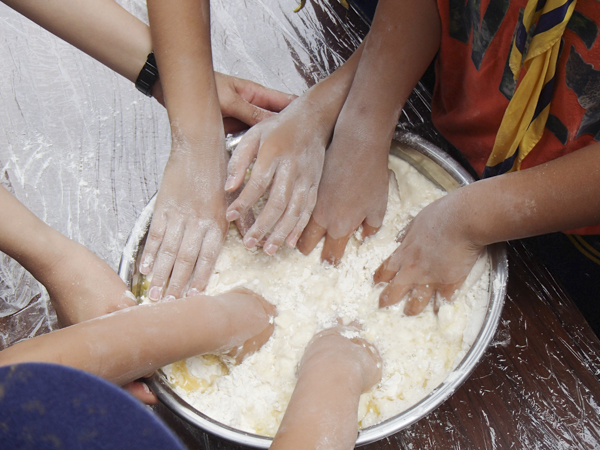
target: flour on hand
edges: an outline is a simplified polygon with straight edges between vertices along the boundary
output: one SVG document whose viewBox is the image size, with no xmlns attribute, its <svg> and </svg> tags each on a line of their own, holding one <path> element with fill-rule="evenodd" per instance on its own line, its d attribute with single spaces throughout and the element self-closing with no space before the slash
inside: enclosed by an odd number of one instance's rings
<svg viewBox="0 0 600 450">
<path fill-rule="evenodd" d="M 322 241 L 308 257 L 284 245 L 274 256 L 246 249 L 236 229 L 231 227 L 206 291 L 211 296 L 239 287 L 245 287 L 258 293 L 278 308 L 273 336 L 260 350 L 237 365 L 213 355 L 198 356 L 162 368 L 163 372 L 178 394 L 194 407 L 217 421 L 240 430 L 268 436 L 275 435 L 296 383 L 296 369 L 306 346 L 315 334 L 340 322 L 359 324 L 361 336 L 377 348 L 383 360 L 383 376 L 380 383 L 361 396 L 358 418 L 360 428 L 369 427 L 394 416 L 415 404 L 440 385 L 466 354 L 479 330 L 487 303 L 490 271 L 486 256 L 480 260 L 453 303 L 444 303 L 436 316 L 430 304 L 420 315 L 410 317 L 403 315 L 404 301 L 387 309 L 378 309 L 378 298 L 384 286 L 373 286 L 372 277 L 378 267 L 397 247 L 396 236 L 422 208 L 445 194 L 405 161 L 391 155 L 389 165 L 396 175 L 390 178 L 388 208 L 382 228 L 361 244 L 359 231 L 353 237 L 338 268 L 320 263 Z"/>
</svg>

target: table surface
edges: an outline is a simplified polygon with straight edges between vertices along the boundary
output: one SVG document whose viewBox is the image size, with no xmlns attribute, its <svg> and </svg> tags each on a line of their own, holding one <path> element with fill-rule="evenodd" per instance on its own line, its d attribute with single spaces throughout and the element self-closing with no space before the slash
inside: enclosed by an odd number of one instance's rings
<svg viewBox="0 0 600 450">
<path fill-rule="evenodd" d="M 168 156 L 170 140 L 168 118 L 160 105 L 138 93 L 130 83 L 0 4 L 0 76 L 0 182 L 42 219 L 66 235 L 86 245 L 116 269 L 124 243 L 135 220 L 157 188 Z M 386 439 L 364 446 L 369 449 L 409 449 L 600 448 L 600 343 L 571 300 L 519 242 L 509 245 L 509 279 L 506 303 L 495 339 L 473 374 L 453 396 L 422 420 Z M 294 14 L 295 0 L 252 0 L 238 2 L 212 1 L 213 51 L 217 70 L 250 79 L 274 88 L 299 94 L 327 75 L 352 53 L 368 28 L 354 11 L 347 11 L 335 1 L 310 1 L 300 13 Z M 15 262 L 0 254 L 0 347 L 56 328 L 56 321 L 45 291 Z M 428 121 L 428 93 L 420 87 L 413 95 L 402 116 L 402 127 L 419 133 L 447 148 Z M 191 449 L 242 449 L 191 427 L 160 405 L 154 410 L 176 431 Z M 121 0 L 121 4 L 145 21 L 145 3 L 140 0 Z"/>
</svg>

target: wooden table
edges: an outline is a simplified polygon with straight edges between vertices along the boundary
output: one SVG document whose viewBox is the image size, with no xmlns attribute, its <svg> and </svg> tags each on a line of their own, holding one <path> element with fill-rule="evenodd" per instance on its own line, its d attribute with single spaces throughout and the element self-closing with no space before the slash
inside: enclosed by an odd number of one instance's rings
<svg viewBox="0 0 600 450">
<path fill-rule="evenodd" d="M 164 110 L 119 77 L 0 5 L 0 22 L 3 36 L 0 99 L 0 181 L 33 211 L 58 230 L 86 245 L 116 269 L 122 248 L 133 223 L 158 186 L 169 151 L 169 124 Z M 365 449 L 409 449 L 600 448 L 600 343 L 577 309 L 544 268 L 518 243 L 510 244 L 508 297 L 496 338 L 474 373 L 447 402 L 412 426 Z M 216 69 L 298 94 L 335 69 L 356 48 L 368 27 L 354 11 L 346 11 L 334 0 L 309 1 L 299 14 L 292 13 L 297 0 L 273 0 L 230 2 L 213 0 L 213 46 Z M 57 326 L 45 293 L 21 269 L 0 255 L 0 298 L 3 302 L 0 338 L 4 347 L 21 338 L 45 332 Z M 419 133 L 450 150 L 428 122 L 428 92 L 419 87 L 402 116 L 402 127 Z M 160 405 L 154 409 L 192 449 L 241 449 L 191 427 Z M 119 0 L 142 19 L 146 11 L 142 0 Z"/>
</svg>

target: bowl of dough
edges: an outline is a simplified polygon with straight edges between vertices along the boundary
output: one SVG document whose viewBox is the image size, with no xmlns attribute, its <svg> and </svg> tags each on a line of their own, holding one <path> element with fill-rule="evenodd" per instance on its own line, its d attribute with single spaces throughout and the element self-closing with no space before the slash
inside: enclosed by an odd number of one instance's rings
<svg viewBox="0 0 600 450">
<path fill-rule="evenodd" d="M 382 228 L 362 243 L 358 232 L 351 238 L 341 263 L 335 267 L 320 262 L 322 241 L 308 257 L 285 245 L 273 256 L 243 248 L 238 230 L 232 225 L 206 291 L 209 296 L 244 286 L 258 293 L 278 308 L 274 331 L 269 341 L 259 350 L 237 365 L 217 355 L 201 355 L 166 366 L 152 376 L 150 386 L 164 404 L 189 423 L 232 442 L 257 448 L 269 448 L 295 386 L 296 369 L 306 346 L 315 334 L 340 322 L 360 324 L 361 335 L 378 349 L 383 361 L 383 374 L 380 382 L 361 396 L 358 414 L 360 430 L 356 445 L 363 445 L 391 435 L 419 420 L 440 405 L 469 377 L 492 340 L 500 318 L 504 301 L 508 271 L 506 251 L 503 245 L 490 246 L 475 266 L 453 302 L 443 302 L 436 315 L 431 304 L 418 316 L 404 316 L 403 302 L 388 308 L 378 309 L 378 297 L 384 286 L 373 286 L 372 277 L 377 268 L 397 247 L 396 237 L 423 207 L 451 191 L 474 181 L 467 171 L 440 149 L 417 135 L 397 132 L 390 148 L 389 166 L 395 176 L 390 177 L 388 208 Z M 119 273 L 141 303 L 146 301 L 148 282 L 137 270 L 154 206 L 153 198 L 137 220 L 123 252 Z M 227 145 L 231 152 L 242 137 L 228 136 Z"/>
</svg>

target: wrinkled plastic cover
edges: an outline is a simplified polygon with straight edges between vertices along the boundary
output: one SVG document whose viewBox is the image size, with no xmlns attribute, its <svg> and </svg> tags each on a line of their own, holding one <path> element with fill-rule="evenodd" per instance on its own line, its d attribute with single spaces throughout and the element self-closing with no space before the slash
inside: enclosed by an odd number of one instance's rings
<svg viewBox="0 0 600 450">
<path fill-rule="evenodd" d="M 0 182 L 41 219 L 65 235 L 85 245 L 116 270 L 124 244 L 137 217 L 158 188 L 170 147 L 169 125 L 166 112 L 155 100 L 144 97 L 131 83 L 0 3 Z M 272 88 L 299 94 L 339 66 L 359 44 L 367 28 L 349 23 L 344 9 L 334 0 L 308 0 L 300 14 L 293 14 L 297 0 L 214 0 L 212 4 L 213 50 L 216 70 L 253 80 Z M 15 342 L 56 328 L 56 319 L 44 288 L 13 260 L 0 253 L 0 346 L 5 347 Z M 422 109 L 428 94 L 418 89 L 405 109 L 403 121 L 426 136 L 436 132 L 423 125 Z M 579 395 L 564 402 L 582 413 L 568 422 L 573 424 L 597 413 L 594 397 L 576 380 L 573 384 Z M 527 429 L 520 429 L 522 442 L 531 442 L 531 447 L 545 444 L 530 441 L 537 430 L 558 442 L 574 442 L 561 435 L 562 429 L 549 416 L 547 424 L 536 422 Z M 435 418 L 411 430 L 409 437 L 422 433 L 425 439 L 432 439 L 434 428 L 452 435 L 443 409 Z M 535 411 L 552 411 L 552 398 L 525 392 L 531 407 L 519 411 L 526 424 Z M 514 366 L 499 350 L 486 364 L 490 372 L 501 373 Z M 119 0 L 127 9 L 143 20 L 148 21 L 144 0 Z M 556 379 L 557 391 L 573 392 L 556 377 L 565 377 L 570 368 L 537 380 L 544 384 Z M 512 344 L 507 324 L 502 324 L 496 348 Z M 520 345 L 514 344 L 519 352 L 530 348 L 526 336 L 518 336 Z M 494 442 L 495 430 L 491 428 L 487 448 L 499 448 Z M 572 357 L 579 361 L 579 351 L 564 343 Z M 462 390 L 456 401 L 461 406 L 467 391 Z M 402 437 L 387 438 L 388 445 L 395 445 Z M 590 442 L 594 441 L 597 430 L 592 430 Z M 556 356 L 546 348 L 551 360 Z M 486 374 L 477 383 L 484 383 Z"/>
<path fill-rule="evenodd" d="M 0 3 L 0 164 L 0 182 L 41 219 L 67 236 L 83 244 L 116 270 L 125 241 L 138 215 L 158 188 L 170 147 L 170 132 L 166 111 L 154 100 L 141 95 L 130 82 L 91 58 Z M 214 62 L 216 70 L 252 80 L 283 91 L 300 94 L 340 65 L 359 44 L 364 31 L 346 25 L 344 9 L 326 2 L 308 2 L 300 15 L 292 13 L 297 4 L 295 0 L 234 2 L 216 0 L 211 6 Z M 13 260 L 0 253 L 0 336 L 2 348 L 22 339 L 56 328 L 56 319 L 44 288 Z M 146 4 L 141 0 L 121 0 L 124 7 L 147 23 Z M 316 17 L 315 7 L 339 28 L 327 29 Z"/>
</svg>

